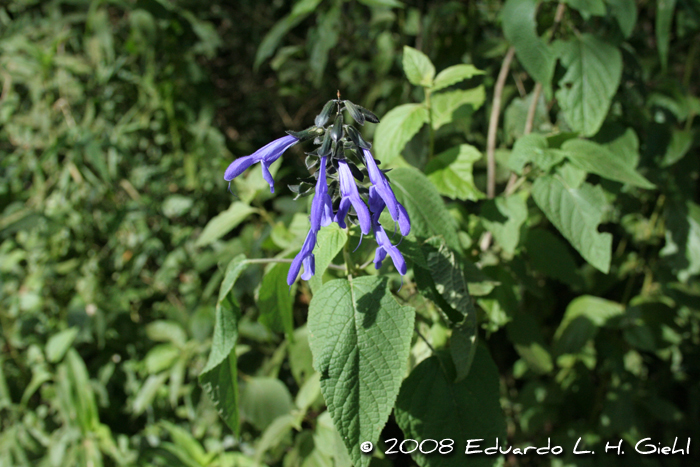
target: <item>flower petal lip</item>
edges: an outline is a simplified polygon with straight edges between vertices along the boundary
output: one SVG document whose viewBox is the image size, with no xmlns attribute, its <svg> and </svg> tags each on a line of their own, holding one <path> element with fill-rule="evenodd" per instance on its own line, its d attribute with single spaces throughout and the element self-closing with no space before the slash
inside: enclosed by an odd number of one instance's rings
<svg viewBox="0 0 700 467">
<path fill-rule="evenodd" d="M 396 246 L 391 243 L 381 224 L 377 223 L 373 223 L 373 227 L 376 243 L 387 252 L 391 258 L 397 270 L 401 275 L 405 275 L 407 271 L 407 267 L 403 256 Z M 375 269 L 378 263 L 381 267 L 381 262 L 384 258 L 376 253 L 375 258 Z"/>
<path fill-rule="evenodd" d="M 287 135 L 271 142 L 256 151 L 252 154 L 238 159 L 232 162 L 226 170 L 224 177 L 225 181 L 231 181 L 256 162 L 262 162 L 263 166 L 263 177 L 269 183 L 271 192 L 274 192 L 274 181 L 272 176 L 269 171 L 269 165 L 276 161 L 287 149 L 295 144 L 299 141 L 295 136 Z"/>
<path fill-rule="evenodd" d="M 362 234 L 368 234 L 371 228 L 371 220 L 369 211 L 366 205 L 360 196 L 351 171 L 345 159 L 338 161 L 338 174 L 342 199 L 336 217 L 336 221 L 341 227 L 345 227 L 344 219 L 348 211 L 351 203 L 355 210 L 360 224 Z"/>
<path fill-rule="evenodd" d="M 322 157 L 319 166 L 319 173 L 314 196 L 312 201 L 310 221 L 312 230 L 317 232 L 321 226 L 328 226 L 333 220 L 333 216 L 331 200 L 328 194 L 328 189 L 326 177 L 326 157 Z"/>
<path fill-rule="evenodd" d="M 313 253 L 312 254 L 316 241 L 316 232 L 310 229 L 300 252 L 296 255 L 291 264 L 287 279 L 287 283 L 290 287 L 296 279 L 303 263 L 305 267 L 305 271 L 302 277 L 306 276 L 310 278 L 314 274 Z M 303 261 L 309 256 L 312 257 L 311 262 L 307 261 Z M 306 273 L 311 270 L 311 275 Z"/>
<path fill-rule="evenodd" d="M 363 150 L 365 161 L 371 183 L 376 187 L 377 192 L 387 206 L 392 217 L 396 222 L 399 218 L 399 211 L 398 206 L 399 204 L 385 176 L 379 169 L 370 151 L 364 148 Z"/>
</svg>

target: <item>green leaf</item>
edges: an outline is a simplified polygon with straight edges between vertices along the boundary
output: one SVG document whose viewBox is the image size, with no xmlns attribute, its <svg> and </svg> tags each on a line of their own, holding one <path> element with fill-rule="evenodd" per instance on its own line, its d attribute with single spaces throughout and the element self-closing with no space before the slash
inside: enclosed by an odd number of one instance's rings
<svg viewBox="0 0 700 467">
<path fill-rule="evenodd" d="M 212 400 L 219 414 L 236 436 L 239 432 L 239 421 L 237 360 L 235 349 L 238 337 L 238 325 L 241 315 L 239 307 L 232 292 L 234 284 L 242 272 L 249 264 L 243 254 L 232 259 L 228 265 L 221 285 L 216 308 L 215 323 L 211 349 L 207 363 L 199 376 L 200 385 Z"/>
<path fill-rule="evenodd" d="M 376 443 L 394 405 L 405 371 L 413 332 L 414 308 L 399 306 L 388 291 L 386 277 L 364 276 L 349 281 L 345 279 L 330 281 L 313 297 L 309 308 L 308 325 L 315 369 L 321 374 L 321 389 L 336 427 L 342 438 L 355 465 L 367 467 L 371 458 L 361 454 L 359 447 L 361 442 L 368 441 Z"/>
<path fill-rule="evenodd" d="M 597 229 L 607 205 L 602 189 L 585 183 L 579 188 L 569 188 L 558 178 L 551 176 L 545 176 L 537 179 L 532 188 L 532 194 L 535 201 L 549 219 L 582 256 L 589 263 L 604 273 L 609 273 L 611 257 L 612 237 L 611 233 L 600 233 Z"/>
<path fill-rule="evenodd" d="M 473 164 L 482 158 L 481 154 L 473 145 L 463 144 L 442 152 L 429 161 L 424 172 L 440 194 L 455 199 L 475 201 L 486 197 L 475 185 L 473 178 Z"/>
<path fill-rule="evenodd" d="M 579 139 L 573 139 L 565 142 L 562 146 L 562 150 L 573 165 L 585 171 L 599 175 L 605 178 L 643 188 L 652 189 L 656 186 L 650 182 L 633 169 L 635 168 L 625 164 L 624 160 L 611 152 L 605 147 L 591 141 Z"/>
<path fill-rule="evenodd" d="M 532 162 L 545 171 L 549 171 L 553 167 L 558 164 L 565 158 L 565 154 L 560 150 L 554 149 L 550 149 L 547 138 L 539 134 L 531 133 L 521 137 L 516 141 L 511 153 L 509 161 L 509 167 L 513 169 L 517 174 L 522 174 L 522 170 L 525 165 Z"/>
<path fill-rule="evenodd" d="M 45 347 L 45 351 L 47 359 L 50 363 L 55 363 L 61 360 L 67 351 L 72 345 L 78 333 L 79 329 L 76 327 L 71 327 L 52 336 L 48 340 Z"/>
<path fill-rule="evenodd" d="M 613 97 L 619 85 L 622 72 L 622 57 L 618 48 L 590 34 L 582 34 L 565 42 L 555 42 L 562 65 L 568 70 L 560 81 L 556 97 L 566 119 L 571 128 L 585 136 L 591 136 L 599 130 L 606 116 Z"/>
<path fill-rule="evenodd" d="M 374 147 L 377 157 L 387 164 L 392 161 L 401 154 L 405 146 L 428 121 L 428 110 L 421 104 L 404 104 L 393 109 L 386 114 L 381 120 L 376 129 Z"/>
<path fill-rule="evenodd" d="M 193 437 L 191 433 L 178 426 L 166 421 L 159 422 L 169 433 L 174 443 L 164 443 L 173 447 L 172 452 L 177 455 L 181 455 L 185 456 L 185 460 L 191 461 L 193 465 L 201 466 L 206 465 L 211 459 L 198 441 Z M 169 446 L 163 446 L 167 449 Z"/>
<path fill-rule="evenodd" d="M 95 431 L 100 424 L 95 395 L 90 380 L 87 368 L 84 361 L 75 349 L 69 348 L 66 353 L 64 361 L 61 365 L 63 368 L 59 370 L 59 374 L 64 374 L 72 388 L 71 393 L 72 405 L 80 427 L 83 433 L 90 433 Z M 60 370 L 65 369 L 65 373 Z"/>
<path fill-rule="evenodd" d="M 241 390 L 240 403 L 240 408 L 242 417 L 247 420 L 260 431 L 264 431 L 277 418 L 291 413 L 295 407 L 288 389 L 281 381 L 275 378 L 265 377 L 251 377 L 246 380 L 245 385 Z"/>
<path fill-rule="evenodd" d="M 432 87 L 436 70 L 429 58 L 424 53 L 409 46 L 404 46 L 403 51 L 403 69 L 408 79 L 412 84 L 427 87 Z"/>
<path fill-rule="evenodd" d="M 419 364 L 404 381 L 396 405 L 395 413 L 396 419 L 406 438 L 414 439 L 419 443 L 426 439 L 442 440 L 447 439 L 454 440 L 454 450 L 451 455 L 424 455 L 416 451 L 412 458 L 422 467 L 454 467 L 466 465 L 464 454 L 464 443 L 470 439 L 482 439 L 492 447 L 498 437 L 501 442 L 505 441 L 506 431 L 505 420 L 499 403 L 499 377 L 498 370 L 485 347 L 478 346 L 468 378 L 455 382 L 436 356 L 430 357 Z M 469 467 L 489 467 L 497 465 L 503 460 L 497 456 L 468 456 Z"/>
<path fill-rule="evenodd" d="M 255 212 L 255 209 L 244 203 L 236 201 L 225 211 L 218 214 L 208 222 L 195 244 L 196 246 L 201 247 L 208 245 L 217 240 L 229 232 L 247 218 L 251 213 Z"/>
<path fill-rule="evenodd" d="M 172 195 L 167 197 L 163 203 L 163 213 L 169 218 L 174 218 L 182 216 L 191 208 L 193 201 L 191 198 L 180 195 Z"/>
<path fill-rule="evenodd" d="M 480 86 L 467 90 L 457 90 L 440 93 L 432 96 L 430 109 L 433 129 L 437 130 L 444 125 L 452 122 L 455 112 L 461 107 L 465 105 L 470 105 L 472 113 L 482 106 L 485 100 L 485 93 L 484 88 L 481 84 Z"/>
<path fill-rule="evenodd" d="M 268 268 L 263 277 L 258 298 L 258 306 L 260 311 L 259 322 L 273 332 L 284 332 L 289 340 L 293 339 L 294 326 L 292 312 L 294 296 L 291 292 L 290 288 L 287 284 L 287 277 L 291 264 L 289 263 L 277 263 Z"/>
<path fill-rule="evenodd" d="M 580 13 L 584 19 L 588 20 L 592 16 L 605 16 L 607 12 L 603 0 L 565 0 L 565 3 Z"/>
<path fill-rule="evenodd" d="M 612 16 L 616 19 L 625 38 L 630 38 L 637 20 L 637 8 L 635 0 L 606 0 L 611 10 Z"/>
<path fill-rule="evenodd" d="M 148 374 L 156 374 L 171 367 L 174 363 L 182 354 L 181 349 L 169 343 L 155 345 L 147 354 L 144 360 L 144 365 Z"/>
<path fill-rule="evenodd" d="M 640 158 L 639 147 L 639 140 L 635 131 L 631 128 L 627 128 L 622 135 L 613 140 L 606 143 L 604 145 L 610 153 L 614 154 L 620 162 L 629 167 L 633 168 L 637 166 Z"/>
<path fill-rule="evenodd" d="M 657 6 L 655 31 L 657 48 L 663 70 L 667 69 L 671 27 L 676 4 L 676 0 L 658 0 L 656 4 Z"/>
<path fill-rule="evenodd" d="M 239 433 L 239 423 L 237 359 L 235 351 L 235 346 L 238 336 L 238 325 L 240 318 L 240 311 L 237 304 L 232 299 L 221 302 L 216 308 L 216 319 L 211 351 L 206 365 L 199 376 L 199 383 L 211 399 L 219 414 L 237 437 Z"/>
<path fill-rule="evenodd" d="M 585 285 L 581 276 L 578 272 L 578 267 L 574 259 L 566 245 L 560 238 L 548 231 L 541 229 L 533 229 L 528 231 L 525 247 L 527 251 L 530 263 L 533 268 L 552 278 L 574 287 L 580 288 Z"/>
<path fill-rule="evenodd" d="M 520 194 L 515 194 L 507 197 L 498 197 L 483 204 L 481 214 L 482 221 L 487 230 L 491 232 L 498 243 L 508 254 L 513 255 L 520 239 L 520 228 L 527 219 L 528 213 L 526 200 Z"/>
<path fill-rule="evenodd" d="M 404 8 L 405 5 L 401 2 L 397 0 L 357 0 L 361 3 L 371 7 L 376 7 L 397 8 Z"/>
<path fill-rule="evenodd" d="M 432 91 L 436 91 L 448 87 L 461 81 L 469 79 L 475 76 L 484 74 L 484 72 L 469 64 L 459 64 L 447 68 L 443 70 L 436 76 L 433 84 Z"/>
<path fill-rule="evenodd" d="M 671 139 L 660 163 L 660 167 L 669 167 L 682 159 L 688 152 L 692 146 L 694 138 L 694 132 L 692 129 L 686 130 L 682 130 L 672 129 Z"/>
<path fill-rule="evenodd" d="M 310 14 L 315 11 L 322 0 L 300 0 L 294 6 L 290 14 L 278 21 L 265 36 L 259 46 L 256 55 L 254 63 L 254 69 L 257 69 L 268 58 L 273 54 L 285 34 L 301 22 Z"/>
<path fill-rule="evenodd" d="M 346 231 L 335 224 L 322 228 L 319 232 L 317 238 L 317 243 L 313 253 L 315 257 L 315 275 L 309 280 L 309 284 L 313 293 L 316 293 L 321 287 L 323 283 L 323 275 L 326 270 L 338 253 L 340 253 L 347 241 L 347 235 Z"/>
<path fill-rule="evenodd" d="M 556 58 L 548 44 L 537 35 L 537 25 L 536 18 L 537 0 L 507 0 L 502 11 L 502 25 L 505 37 L 514 47 L 518 59 L 527 72 L 532 76 L 534 80 L 543 84 L 546 88 L 550 85 L 554 69 Z"/>
<path fill-rule="evenodd" d="M 187 336 L 185 331 L 178 322 L 171 320 L 159 320 L 149 323 L 146 327 L 146 334 L 150 340 L 160 342 L 171 342 L 179 347 L 184 346 L 187 341 Z"/>
<path fill-rule="evenodd" d="M 285 414 L 277 418 L 271 423 L 267 427 L 262 434 L 255 448 L 255 457 L 256 465 L 263 465 L 261 461 L 266 452 L 282 444 L 289 436 L 293 428 L 298 428 L 298 416 L 290 414 Z"/>
<path fill-rule="evenodd" d="M 427 177 L 415 168 L 399 168 L 390 172 L 389 177 L 394 189 L 397 198 L 407 210 L 412 226 L 412 233 L 419 239 L 424 239 L 434 236 L 442 236 L 449 247 L 458 252 L 462 251 L 454 220 L 448 212 L 440 195 Z"/>
<path fill-rule="evenodd" d="M 595 336 L 599 328 L 605 325 L 610 319 L 624 314 L 625 307 L 621 304 L 590 295 L 583 295 L 570 302 L 560 324 L 555 333 L 554 338 L 555 353 L 558 355 L 576 353 L 591 339 Z"/>
</svg>

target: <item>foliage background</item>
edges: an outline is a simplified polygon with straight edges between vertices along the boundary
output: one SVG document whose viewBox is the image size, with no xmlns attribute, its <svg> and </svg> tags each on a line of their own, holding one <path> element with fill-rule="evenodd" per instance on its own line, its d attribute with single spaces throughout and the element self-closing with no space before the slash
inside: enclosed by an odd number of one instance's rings
<svg viewBox="0 0 700 467">
<path fill-rule="evenodd" d="M 496 178 L 500 194 L 513 171 L 520 175 L 515 212 L 486 200 L 487 172 L 484 156 L 457 171 L 457 185 L 474 186 L 468 194 L 453 193 L 439 173 L 436 183 L 459 230 L 459 243 L 486 276 L 477 303 L 480 339 L 491 352 L 500 376 L 500 396 L 510 445 L 544 445 L 548 436 L 569 448 L 579 435 L 592 445 L 616 438 L 634 442 L 646 436 L 667 444 L 676 436 L 700 440 L 700 284 L 700 202 L 698 149 L 700 4 L 696 1 L 569 1 L 560 25 L 555 20 L 557 3 L 510 2 L 510 11 L 499 1 L 302 0 L 298 2 L 122 0 L 24 0 L 0 3 L 0 393 L 0 465 L 169 465 L 204 466 L 346 464 L 333 446 L 335 432 L 317 392 L 300 401 L 300 390 L 313 373 L 304 324 L 312 292 L 301 283 L 291 296 L 266 296 L 259 285 L 272 275 L 264 264 L 252 264 L 235 284 L 234 294 L 244 312 L 236 352 L 241 383 L 241 434 L 236 438 L 197 383 L 211 346 L 218 290 L 227 264 L 240 253 L 254 259 L 294 253 L 305 233 L 306 203 L 294 201 L 286 186 L 305 172 L 301 148 L 292 148 L 278 168 L 277 195 L 271 196 L 255 171 L 236 184 L 238 200 L 227 194 L 222 172 L 234 157 L 247 154 L 290 129 L 304 129 L 335 91 L 383 116 L 401 104 L 424 101 L 425 92 L 407 80 L 401 63 L 405 44 L 426 53 L 438 70 L 464 62 L 485 72 L 468 82 L 485 90 L 484 104 L 452 113 L 434 133 L 426 127 L 408 136 L 395 166 L 410 165 L 430 173 L 433 156 L 457 144 L 469 144 L 485 153 L 496 79 L 511 44 L 517 52 L 502 90 L 503 117 L 497 133 Z M 565 103 L 569 68 L 550 60 L 532 67 L 526 52 L 537 36 L 545 47 L 585 34 L 620 47 L 620 87 L 594 89 L 588 103 L 605 94 L 600 127 L 582 133 L 627 158 L 656 186 L 639 188 L 609 181 L 589 169 L 588 179 L 604 197 L 600 231 L 612 234 L 609 273 L 599 272 L 571 247 L 530 196 L 540 172 L 526 172 L 515 157 L 537 81 L 542 82 L 532 130 L 538 135 L 566 134 L 572 127 Z M 687 458 L 507 457 L 505 465 L 687 465 Z M 449 334 L 430 303 L 412 303 L 423 317 L 418 327 L 438 351 Z M 270 316 L 281 305 L 293 310 L 294 340 Z M 235 212 L 218 231 L 205 225 L 234 203 Z M 276 418 L 301 411 L 300 418 L 274 432 L 266 430 Z M 412 367 L 430 352 L 424 343 L 414 338 Z M 392 416 L 381 438 L 402 436 Z M 517 23 L 531 11 L 531 33 Z M 584 330 L 566 327 L 575 318 L 583 319 Z M 372 462 L 409 462 L 405 455 Z"/>
</svg>

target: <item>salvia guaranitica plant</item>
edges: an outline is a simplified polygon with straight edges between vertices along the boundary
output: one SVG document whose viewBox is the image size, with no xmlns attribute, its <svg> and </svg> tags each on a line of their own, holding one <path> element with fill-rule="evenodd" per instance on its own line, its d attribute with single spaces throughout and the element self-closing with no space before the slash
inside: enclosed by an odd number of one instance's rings
<svg viewBox="0 0 700 467">
<path fill-rule="evenodd" d="M 385 174 L 379 167 L 380 162 L 375 160 L 370 150 L 371 146 L 352 125 L 345 123 L 342 110 L 347 111 L 355 122 L 363 126 L 365 122 L 378 123 L 379 119 L 370 111 L 347 100 L 332 99 L 325 104 L 320 114 L 316 116 L 313 126 L 300 132 L 288 131 L 288 135 L 273 141 L 250 155 L 239 158 L 230 164 L 223 178 L 230 182 L 255 163 L 261 163 L 263 176 L 274 193 L 274 181 L 268 167 L 288 149 L 298 143 L 312 140 L 316 147 L 306 154 L 306 165 L 313 175 L 288 188 L 297 194 L 295 199 L 312 195 L 310 229 L 300 251 L 293 260 L 287 279 L 288 285 L 293 285 L 303 265 L 302 279 L 308 280 L 315 274 L 315 260 L 313 252 L 319 230 L 335 221 L 342 228 L 347 228 L 346 219 L 359 226 L 362 236 L 372 232 L 377 243 L 374 261 L 375 268 L 379 269 L 388 254 L 399 273 L 405 275 L 407 268 L 405 261 L 397 246 L 393 244 L 380 222 L 380 215 L 386 207 L 391 217 L 398 225 L 402 236 L 410 232 L 410 220 L 405 209 L 397 200 Z M 369 186 L 363 184 L 368 178 Z"/>
</svg>

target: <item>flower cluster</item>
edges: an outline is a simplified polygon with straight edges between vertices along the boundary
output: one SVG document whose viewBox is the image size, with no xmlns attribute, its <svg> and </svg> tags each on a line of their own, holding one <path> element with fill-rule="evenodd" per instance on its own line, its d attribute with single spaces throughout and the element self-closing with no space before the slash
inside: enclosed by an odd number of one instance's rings
<svg viewBox="0 0 700 467">
<path fill-rule="evenodd" d="M 274 181 L 269 168 L 286 150 L 297 143 L 312 139 L 317 147 L 307 154 L 306 163 L 308 170 L 318 166 L 312 178 L 303 180 L 290 188 L 298 197 L 313 194 L 310 218 L 311 226 L 301 249 L 292 262 L 287 279 L 289 286 L 294 282 L 303 265 L 304 271 L 300 278 L 307 280 L 315 274 L 315 260 L 313 251 L 320 228 L 335 222 L 342 228 L 346 228 L 346 219 L 359 226 L 363 236 L 372 232 L 377 243 L 374 262 L 378 270 L 388 254 L 399 273 L 405 275 L 407 267 L 401 252 L 390 240 L 379 219 L 385 207 L 403 235 L 408 235 L 411 227 L 409 217 L 405 209 L 397 200 L 384 171 L 379 169 L 379 162 L 374 159 L 370 150 L 371 146 L 352 125 L 345 124 L 342 111 L 346 109 L 355 122 L 362 125 L 366 122 L 379 123 L 378 119 L 372 112 L 347 100 L 334 99 L 327 102 L 320 114 L 316 116 L 314 126 L 300 132 L 288 131 L 288 135 L 275 140 L 250 155 L 238 159 L 231 163 L 225 172 L 224 179 L 230 182 L 257 161 L 262 165 L 263 177 L 269 183 L 271 192 L 274 192 Z M 366 187 L 361 184 L 368 177 L 371 186 Z M 329 124 L 330 117 L 335 114 L 333 123 Z"/>
</svg>

